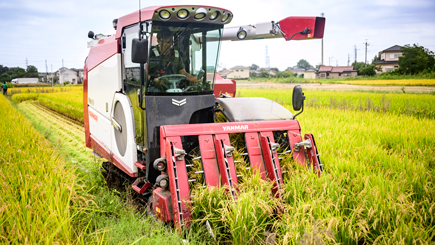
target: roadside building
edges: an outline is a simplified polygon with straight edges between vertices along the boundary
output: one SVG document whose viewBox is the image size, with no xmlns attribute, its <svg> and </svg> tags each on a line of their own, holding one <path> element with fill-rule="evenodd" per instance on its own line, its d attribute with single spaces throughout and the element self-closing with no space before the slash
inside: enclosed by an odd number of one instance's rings
<svg viewBox="0 0 435 245">
<path fill-rule="evenodd" d="M 358 71 L 354 70 L 353 66 L 321 66 L 319 70 L 319 78 L 321 79 L 338 78 L 355 77 L 358 75 Z"/>
<path fill-rule="evenodd" d="M 227 69 L 223 69 L 225 70 L 220 70 L 222 71 L 217 72 L 223 79 L 227 79 L 228 74 L 232 72 L 231 71 Z"/>
<path fill-rule="evenodd" d="M 296 76 L 299 76 L 305 73 L 305 69 L 297 67 L 292 68 L 288 69 L 293 72 Z"/>
<path fill-rule="evenodd" d="M 227 74 L 227 78 L 230 79 L 246 79 L 250 77 L 249 71 L 249 67 L 241 66 L 236 66 L 231 68 L 230 69 L 230 73 Z"/>
<path fill-rule="evenodd" d="M 308 69 L 302 74 L 304 74 L 304 78 L 309 79 L 316 79 L 317 77 L 317 70 L 315 69 Z"/>
<path fill-rule="evenodd" d="M 387 49 L 383 50 L 379 52 L 380 58 L 380 60 L 375 62 L 374 64 L 381 67 L 381 71 L 377 71 L 377 73 L 381 73 L 391 71 L 395 69 L 399 68 L 399 66 L 398 61 L 400 56 L 402 56 L 402 52 L 400 50 L 401 46 L 397 45 L 395 45 Z"/>
<path fill-rule="evenodd" d="M 56 71 L 56 74 L 58 78 L 58 82 L 61 84 L 65 83 L 63 82 L 68 82 L 71 84 L 82 84 L 83 82 L 83 69 L 73 69 L 75 68 L 70 69 L 65 67 L 63 67 Z"/>
</svg>

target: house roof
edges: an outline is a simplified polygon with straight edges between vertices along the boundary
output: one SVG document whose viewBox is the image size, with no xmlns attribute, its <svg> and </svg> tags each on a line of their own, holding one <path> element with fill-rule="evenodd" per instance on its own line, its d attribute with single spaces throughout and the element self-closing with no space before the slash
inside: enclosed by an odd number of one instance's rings
<svg viewBox="0 0 435 245">
<path fill-rule="evenodd" d="M 317 70 L 315 69 L 308 69 L 304 72 L 317 72 Z"/>
<path fill-rule="evenodd" d="M 396 51 L 400 51 L 401 46 L 397 45 L 395 45 L 391 47 L 381 51 L 381 52 Z"/>
<path fill-rule="evenodd" d="M 398 64 L 398 61 L 390 61 L 381 60 L 374 62 L 374 64 Z"/>
<path fill-rule="evenodd" d="M 354 71 L 353 66 L 321 66 L 319 70 L 319 72 L 336 72 L 340 73 L 346 71 Z"/>
<path fill-rule="evenodd" d="M 231 69 L 249 69 L 249 67 L 241 66 L 237 66 L 230 68 Z"/>
<path fill-rule="evenodd" d="M 232 71 L 229 71 L 225 72 L 218 72 L 219 75 L 224 76 L 229 75 L 227 74 L 234 72 Z"/>
<path fill-rule="evenodd" d="M 289 69 L 293 72 L 301 72 L 305 71 L 305 69 L 297 67 L 295 68 Z"/>
</svg>

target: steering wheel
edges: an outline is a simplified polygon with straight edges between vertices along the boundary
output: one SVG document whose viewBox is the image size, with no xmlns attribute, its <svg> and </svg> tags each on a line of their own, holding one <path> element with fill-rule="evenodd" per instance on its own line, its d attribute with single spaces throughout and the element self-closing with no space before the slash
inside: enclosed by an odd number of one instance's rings
<svg viewBox="0 0 435 245">
<path fill-rule="evenodd" d="M 163 81 L 163 87 L 164 85 L 167 89 L 166 92 L 182 92 L 182 90 L 177 88 L 178 84 L 183 80 L 187 78 L 186 77 L 185 75 L 177 74 L 172 74 L 170 75 L 165 75 L 160 77 L 160 78 L 158 79 Z"/>
</svg>

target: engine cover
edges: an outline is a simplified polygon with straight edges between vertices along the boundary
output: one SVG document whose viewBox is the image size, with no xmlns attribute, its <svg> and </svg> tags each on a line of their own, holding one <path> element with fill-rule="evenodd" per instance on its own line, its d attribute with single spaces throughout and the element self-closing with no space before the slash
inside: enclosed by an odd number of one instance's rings
<svg viewBox="0 0 435 245">
<path fill-rule="evenodd" d="M 293 119 L 293 114 L 285 108 L 279 104 L 273 101 L 263 98 L 217 98 L 217 103 L 221 106 L 227 117 L 230 122 L 254 121 L 269 120 L 289 120 Z"/>
</svg>

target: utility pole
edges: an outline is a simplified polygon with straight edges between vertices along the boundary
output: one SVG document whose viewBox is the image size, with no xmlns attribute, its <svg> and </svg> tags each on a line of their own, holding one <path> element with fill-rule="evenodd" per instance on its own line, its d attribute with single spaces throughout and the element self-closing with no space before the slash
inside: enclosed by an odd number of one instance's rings
<svg viewBox="0 0 435 245">
<path fill-rule="evenodd" d="M 270 68 L 270 59 L 268 53 L 268 45 L 266 45 L 265 50 L 265 64 L 266 68 Z"/>
<path fill-rule="evenodd" d="M 28 67 L 28 60 L 26 56 L 26 71 Z"/>
<path fill-rule="evenodd" d="M 367 65 L 367 46 L 371 45 L 368 43 L 367 42 L 367 38 L 365 43 L 362 44 L 365 44 L 365 68 Z"/>
<path fill-rule="evenodd" d="M 64 67 L 64 60 L 62 58 L 62 67 Z"/>
<path fill-rule="evenodd" d="M 354 45 L 355 53 L 355 65 L 357 62 L 357 49 L 356 45 Z"/>
<path fill-rule="evenodd" d="M 329 66 L 331 66 L 331 59 L 334 57 L 329 57 Z"/>
<path fill-rule="evenodd" d="M 45 60 L 46 72 L 47 75 L 48 73 L 48 71 L 47 60 Z"/>
<path fill-rule="evenodd" d="M 324 65 L 323 52 L 324 48 L 323 50 L 323 38 L 322 36 L 321 43 L 321 65 Z M 321 17 L 324 17 L 324 13 L 321 13 Z"/>
<path fill-rule="evenodd" d="M 350 66 L 350 54 L 348 52 L 348 66 Z"/>
<path fill-rule="evenodd" d="M 338 66 L 338 60 L 336 60 L 336 66 Z"/>
</svg>

